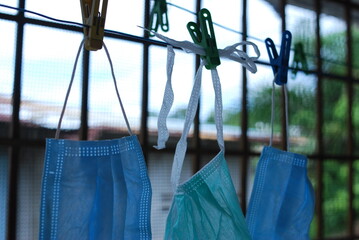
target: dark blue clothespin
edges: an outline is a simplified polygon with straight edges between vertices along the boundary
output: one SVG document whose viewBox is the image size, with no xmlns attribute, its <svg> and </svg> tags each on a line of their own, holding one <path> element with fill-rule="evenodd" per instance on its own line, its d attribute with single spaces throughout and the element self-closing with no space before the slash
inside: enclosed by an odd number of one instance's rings
<svg viewBox="0 0 359 240">
<path fill-rule="evenodd" d="M 282 37 L 281 45 L 280 50 L 280 54 L 278 55 L 274 42 L 269 38 L 266 39 L 265 42 L 269 57 L 270 63 L 271 64 L 274 75 L 276 75 L 275 82 L 276 84 L 281 85 L 285 84 L 287 83 L 288 73 L 288 67 L 290 51 L 292 35 L 289 31 L 284 31 Z"/>
<path fill-rule="evenodd" d="M 151 12 L 150 17 L 149 30 L 156 32 L 157 32 L 159 26 L 161 26 L 161 28 L 164 32 L 168 32 L 169 31 L 169 27 L 167 11 L 167 5 L 166 0 L 155 0 L 155 2 Z M 150 36 L 154 36 L 154 34 L 150 32 Z"/>
<path fill-rule="evenodd" d="M 210 12 L 204 8 L 199 11 L 198 15 L 199 23 L 199 27 L 195 22 L 190 22 L 187 24 L 187 28 L 194 42 L 195 43 L 203 47 L 205 51 L 206 56 L 201 56 L 201 58 L 206 60 L 206 65 L 204 66 L 208 69 L 212 69 L 216 68 L 216 66 L 220 65 L 220 60 L 216 42 L 215 33 L 214 34 L 213 24 Z"/>
</svg>

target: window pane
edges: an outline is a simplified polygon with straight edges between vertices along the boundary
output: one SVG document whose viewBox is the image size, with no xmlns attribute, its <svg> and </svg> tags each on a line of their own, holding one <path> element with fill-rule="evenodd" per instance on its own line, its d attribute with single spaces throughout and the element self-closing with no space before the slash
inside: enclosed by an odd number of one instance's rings
<svg viewBox="0 0 359 240">
<path fill-rule="evenodd" d="M 255 176 L 257 165 L 259 161 L 259 156 L 254 156 L 256 157 L 250 157 L 248 161 L 248 165 L 247 182 L 247 208 L 248 206 L 252 192 L 253 187 L 254 183 Z M 258 149 L 259 153 L 262 151 L 262 147 L 261 149 Z"/>
<path fill-rule="evenodd" d="M 163 152 L 156 151 L 149 154 L 148 162 L 148 166 L 149 176 L 151 181 L 152 191 L 151 220 L 152 232 L 152 238 L 155 240 L 159 239 L 163 239 L 164 235 L 166 221 L 168 213 L 172 203 L 173 190 L 172 189 L 170 180 L 171 178 L 171 173 L 173 158 L 173 153 L 168 154 Z M 184 162 L 182 171 L 181 182 L 188 180 L 192 176 L 191 163 L 193 156 L 189 154 L 187 154 Z"/>
<path fill-rule="evenodd" d="M 311 154 L 315 152 L 316 142 L 317 111 L 316 108 L 316 87 L 317 81 L 315 75 L 306 75 L 302 73 L 298 73 L 295 79 L 288 79 L 288 97 L 289 127 L 290 151 L 305 154 Z"/>
<path fill-rule="evenodd" d="M 286 6 L 286 17 L 287 25 L 286 29 L 292 33 L 292 44 L 291 48 L 294 49 L 297 44 L 301 44 L 303 48 L 305 55 L 305 60 L 307 61 L 308 69 L 306 70 L 316 70 L 317 58 L 315 57 L 316 51 L 316 40 L 315 36 L 316 24 L 316 13 L 317 12 L 313 11 L 314 7 L 314 1 L 306 3 L 305 8 L 297 6 L 298 1 L 289 1 L 291 4 Z M 295 52 L 292 50 L 291 55 L 290 66 L 304 70 L 304 66 L 302 64 L 294 65 Z M 289 74 L 292 78 L 296 78 L 296 76 L 293 72 Z"/>
<path fill-rule="evenodd" d="M 324 145 L 326 153 L 339 154 L 343 154 L 347 153 L 348 149 L 348 126 L 347 122 L 348 116 L 348 100 L 347 95 L 346 88 L 345 84 L 339 81 L 332 79 L 325 79 L 323 82 L 323 107 L 324 121 L 323 125 Z"/>
<path fill-rule="evenodd" d="M 18 0 L 0 0 L 0 4 L 2 4 L 12 7 L 18 7 Z M 12 10 L 8 8 L 2 7 L 0 7 L 0 11 L 1 13 L 12 14 L 17 14 L 17 11 L 16 10 Z"/>
<path fill-rule="evenodd" d="M 354 179 L 354 184 L 352 187 L 354 195 L 354 200 L 353 198 L 354 204 L 353 202 L 354 208 L 354 221 L 357 222 L 358 222 L 359 218 L 359 161 L 357 158 L 354 162 L 353 167 Z M 359 228 L 356 227 L 355 230 L 355 234 L 359 235 Z"/>
<path fill-rule="evenodd" d="M 221 83 L 223 106 L 223 124 L 224 138 L 229 139 L 238 138 L 240 134 L 240 122 L 241 100 L 240 100 L 242 89 L 241 91 L 242 84 L 241 77 L 242 69 L 238 63 L 228 60 L 223 59 L 221 65 L 217 67 L 217 69 Z M 215 139 L 217 133 L 215 125 L 215 94 L 210 71 L 204 70 L 202 81 L 201 104 L 200 108 L 201 110 L 201 129 L 203 138 L 210 137 L 211 139 Z"/>
<path fill-rule="evenodd" d="M 174 39 L 179 40 L 187 40 L 192 41 L 192 40 L 186 26 L 188 22 L 192 21 L 196 21 L 195 5 L 195 1 L 179 1 L 173 2 L 167 1 L 167 11 L 169 28 L 169 32 L 163 32 L 160 26 L 158 29 L 159 33 Z M 151 1 L 151 11 L 155 1 Z"/>
<path fill-rule="evenodd" d="M 352 58 L 353 72 L 352 70 L 353 76 L 354 78 L 359 79 L 359 28 L 358 24 L 359 20 L 358 21 L 359 11 L 354 11 L 353 9 L 352 18 L 354 22 L 355 23 L 351 25 L 352 46 Z"/>
<path fill-rule="evenodd" d="M 340 162 L 333 160 L 325 160 L 324 165 L 324 175 L 323 182 L 324 186 L 323 201 L 324 227 L 324 231 L 325 237 L 338 237 L 347 235 L 348 225 L 348 193 L 347 189 L 348 177 L 348 164 L 344 162 Z"/>
<path fill-rule="evenodd" d="M 34 239 L 38 239 L 39 221 L 40 206 L 41 192 L 41 184 L 42 174 L 44 155 L 44 149 L 36 148 L 23 148 L 20 155 L 19 172 L 19 176 L 18 189 L 17 217 L 17 239 L 21 240 Z"/>
<path fill-rule="evenodd" d="M 131 0 L 130 2 L 118 1 L 108 1 L 108 6 L 106 18 L 106 23 L 105 28 L 108 29 L 123 32 L 130 34 L 141 36 L 143 35 L 143 30 L 137 26 L 143 26 L 144 24 L 143 16 L 144 12 L 144 5 L 145 1 L 139 0 Z"/>
<path fill-rule="evenodd" d="M 355 131 L 353 135 L 354 137 L 354 141 L 355 143 L 359 143 L 359 87 L 356 83 L 354 86 L 353 111 L 352 109 L 353 113 L 352 120 L 353 118 L 354 131 Z M 359 154 L 359 149 L 358 147 L 354 147 L 355 154 Z"/>
<path fill-rule="evenodd" d="M 174 100 L 173 105 L 168 117 L 167 122 L 168 129 L 170 133 L 170 136 L 177 135 L 177 136 L 182 133 L 186 112 L 192 89 L 194 80 L 194 65 L 195 67 L 194 59 L 194 55 L 185 53 L 180 50 L 175 50 L 175 55 L 176 53 L 172 75 L 172 87 L 174 94 Z M 167 54 L 167 49 L 162 47 L 150 47 L 150 54 L 149 89 L 149 127 L 155 131 L 157 131 L 157 119 L 162 104 L 167 78 L 166 68 Z"/>
<path fill-rule="evenodd" d="M 249 41 L 260 40 L 255 42 L 258 46 L 261 53 L 260 61 L 261 60 L 269 63 L 269 58 L 267 52 L 264 41 L 268 36 L 273 40 L 275 44 L 279 44 L 281 37 L 281 21 L 279 13 L 277 10 L 279 8 L 273 8 L 273 6 L 269 4 L 267 0 L 251 0 L 247 2 L 248 6 L 248 29 Z M 271 77 L 274 75 L 272 74 L 266 76 Z"/>
<path fill-rule="evenodd" d="M 57 4 L 52 1 L 42 0 L 26 0 L 26 9 L 46 15 L 53 18 L 81 23 L 82 23 L 82 18 L 80 5 L 80 1 L 67 0 L 63 0 Z M 26 16 L 30 18 L 34 18 L 48 21 L 52 21 L 39 16 L 30 13 L 26 13 Z"/>
<path fill-rule="evenodd" d="M 27 25 L 25 27 L 25 35 L 23 65 L 22 98 L 20 116 L 24 126 L 28 125 L 56 129 L 67 90 L 71 75 L 76 54 L 82 37 L 81 34 L 74 34 L 69 32 L 56 30 L 49 28 Z M 79 63 L 77 72 L 69 99 L 61 130 L 78 130 L 80 122 L 80 101 L 81 91 L 80 86 L 81 68 Z M 41 137 L 31 133 L 22 132 L 23 138 L 37 138 Z M 55 135 L 49 135 L 46 137 L 52 137 Z M 82 57 L 80 56 L 79 62 L 81 62 Z"/>
<path fill-rule="evenodd" d="M 266 66 L 262 66 L 258 65 L 258 71 L 255 75 L 249 74 L 248 77 L 248 113 L 249 117 L 248 121 L 249 127 L 247 132 L 250 142 L 250 149 L 256 152 L 264 146 L 262 145 L 269 145 L 271 129 L 272 89 L 273 73 L 271 68 Z M 281 94 L 281 90 L 277 85 L 275 93 L 275 111 L 273 144 L 278 145 L 281 141 Z"/>
<path fill-rule="evenodd" d="M 1 78 L 0 85 L 0 138 L 8 135 L 8 124 L 11 118 L 12 110 L 12 103 L 11 101 L 13 88 L 14 74 L 14 67 L 15 59 L 14 61 L 15 53 L 15 25 L 13 22 L 5 21 L 0 20 L 0 29 L 8 34 L 2 35 L 2 44 L 0 44 L 0 74 Z"/>
<path fill-rule="evenodd" d="M 122 101 L 132 130 L 136 131 L 140 128 L 142 92 L 142 45 L 126 41 L 107 39 L 105 42 L 112 60 L 118 88 L 120 96 Z M 95 129 L 101 127 L 109 127 L 113 129 L 119 130 L 127 135 L 128 133 L 126 125 L 116 93 L 113 80 L 111 73 L 111 68 L 104 50 L 100 50 L 95 52 L 91 52 L 90 76 L 89 107 L 89 127 Z"/>
<path fill-rule="evenodd" d="M 321 14 L 320 18 L 321 34 L 321 38 L 322 46 L 321 53 L 323 60 L 323 67 L 322 65 L 323 72 L 328 73 L 344 75 L 347 73 L 346 60 L 347 45 L 346 36 L 346 25 L 344 20 L 345 18 L 345 10 L 343 6 L 338 4 L 331 3 L 330 5 L 332 9 L 335 9 L 335 15 Z"/>
<path fill-rule="evenodd" d="M 222 49 L 239 41 L 243 37 L 238 33 L 241 29 L 242 17 L 242 1 L 230 0 L 226 0 L 225 4 L 221 4 L 221 7 L 218 7 L 218 2 L 205 0 L 203 3 L 203 8 L 207 8 L 211 13 L 212 20 L 214 23 L 214 29 L 216 38 L 217 46 L 218 48 Z M 225 17 L 222 16 L 225 12 Z"/>
<path fill-rule="evenodd" d="M 317 192 L 318 181 L 317 174 L 318 160 L 309 158 L 307 164 L 307 173 L 310 181 L 314 189 L 314 192 Z M 316 214 L 316 210 L 314 213 L 314 217 L 311 224 L 310 229 L 310 239 L 314 239 L 317 235 L 318 227 L 318 220 Z M 318 205 L 318 203 L 316 200 L 315 204 Z"/>
</svg>

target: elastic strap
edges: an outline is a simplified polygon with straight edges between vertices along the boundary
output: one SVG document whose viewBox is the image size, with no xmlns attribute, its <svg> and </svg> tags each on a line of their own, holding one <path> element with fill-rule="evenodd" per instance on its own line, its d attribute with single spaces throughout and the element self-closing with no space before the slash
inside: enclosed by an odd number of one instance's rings
<svg viewBox="0 0 359 240">
<path fill-rule="evenodd" d="M 167 80 L 165 88 L 165 91 L 163 99 L 161 108 L 159 114 L 157 123 L 158 131 L 158 135 L 157 144 L 158 145 L 154 146 L 157 150 L 164 149 L 167 141 L 169 137 L 169 132 L 167 126 L 167 118 L 173 104 L 174 100 L 174 93 L 172 87 L 171 79 L 174 62 L 175 57 L 175 53 L 172 46 L 168 44 L 167 49 Z"/>
<path fill-rule="evenodd" d="M 181 137 L 178 143 L 177 143 L 173 162 L 171 176 L 171 183 L 174 192 L 176 190 L 179 183 L 180 177 L 185 156 L 187 148 L 187 137 L 192 123 L 196 114 L 197 109 L 199 100 L 201 84 L 202 76 L 202 72 L 204 64 L 204 61 L 202 61 L 196 73 L 194 84 L 191 95 L 186 113 L 184 127 Z"/>
<path fill-rule="evenodd" d="M 76 57 L 72 73 L 70 82 L 68 87 L 60 117 L 55 135 L 55 139 L 59 139 L 60 132 L 62 121 L 64 115 L 68 100 L 71 90 L 74 79 L 75 74 L 78 61 L 80 54 L 84 44 L 85 39 L 83 39 L 80 44 Z M 129 134 L 131 135 L 133 134 L 130 127 L 121 99 L 119 93 L 117 85 L 115 76 L 112 62 L 107 48 L 104 42 L 103 44 L 104 48 L 110 64 L 111 70 L 112 75 L 116 92 L 121 108 L 127 127 Z"/>
<path fill-rule="evenodd" d="M 273 81 L 272 82 L 272 87 L 271 106 L 271 130 L 270 141 L 269 146 L 272 146 L 273 140 L 274 129 L 275 111 L 275 79 L 277 76 L 277 74 L 276 74 Z M 285 109 L 285 115 L 286 133 L 286 143 L 287 149 L 289 152 L 289 125 L 288 106 L 288 94 L 287 85 L 285 84 L 283 85 L 284 89 L 284 93 Z"/>
<path fill-rule="evenodd" d="M 200 93 L 203 66 L 205 65 L 205 61 L 201 61 L 201 63 L 197 71 L 194 85 L 188 106 L 185 119 L 184 129 L 181 137 L 176 147 L 173 165 L 172 167 L 171 180 L 172 186 L 174 192 L 179 184 L 179 182 L 184 160 L 187 148 L 187 137 L 192 123 L 197 112 Z M 211 70 L 212 80 L 213 86 L 215 94 L 215 121 L 217 133 L 217 140 L 220 150 L 224 152 L 225 148 L 224 146 L 223 131 L 223 121 L 222 114 L 223 110 L 222 101 L 221 86 L 219 76 L 216 68 Z"/>
</svg>

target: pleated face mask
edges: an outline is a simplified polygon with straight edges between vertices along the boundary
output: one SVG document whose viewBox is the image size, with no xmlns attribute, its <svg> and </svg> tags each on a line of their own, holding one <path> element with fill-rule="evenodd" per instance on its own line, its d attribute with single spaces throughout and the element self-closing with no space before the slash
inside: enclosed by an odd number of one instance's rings
<svg viewBox="0 0 359 240">
<path fill-rule="evenodd" d="M 222 122 L 222 103 L 220 85 L 217 70 L 211 70 L 216 98 L 216 106 L 215 110 L 217 131 L 217 137 L 220 150 L 219 154 L 216 156 L 196 174 L 183 184 L 178 184 L 186 148 L 186 140 L 190 124 L 193 120 L 197 107 L 200 85 L 200 77 L 197 77 L 187 113 L 184 132 L 177 146 L 172 171 L 172 182 L 175 192 L 171 208 L 167 220 L 166 226 L 165 239 L 226 239 L 250 239 L 248 231 L 231 178 L 224 155 L 223 127 Z"/>
<path fill-rule="evenodd" d="M 302 155 L 279 150 L 272 147 L 273 130 L 272 130 L 270 146 L 264 148 L 258 163 L 253 188 L 248 207 L 246 219 L 252 238 L 258 240 L 300 240 L 309 239 L 309 229 L 313 217 L 315 204 L 314 199 L 314 192 L 307 175 L 307 158 Z M 272 96 L 272 117 L 271 124 L 273 129 L 274 100 Z M 286 121 L 288 127 L 288 115 L 286 114 Z M 273 95 L 274 93 L 274 83 L 273 85 Z M 286 94 L 286 85 L 284 85 Z M 288 111 L 286 106 L 286 112 Z"/>
<path fill-rule="evenodd" d="M 192 239 L 215 240 L 223 239 L 227 240 L 232 239 L 251 239 L 228 168 L 224 155 L 223 125 L 222 114 L 222 101 L 220 80 L 216 69 L 211 69 L 213 85 L 215 93 L 215 120 L 217 131 L 217 140 L 220 151 L 213 159 L 198 172 L 188 180 L 181 184 L 179 184 L 182 167 L 187 147 L 187 138 L 189 131 L 197 110 L 201 85 L 202 70 L 205 62 L 203 60 L 197 72 L 185 119 L 184 129 L 181 137 L 176 147 L 171 176 L 171 181 L 174 192 L 173 201 L 167 219 L 165 233 L 165 239 L 177 240 Z M 174 58 L 174 53 L 172 47 L 168 46 L 168 52 L 167 81 L 163 104 L 160 113 L 158 122 L 159 130 L 159 136 L 156 148 L 160 149 L 164 147 L 168 137 L 168 132 L 166 126 L 166 118 L 173 102 L 173 94 L 171 86 L 171 75 Z"/>
<path fill-rule="evenodd" d="M 79 141 L 58 139 L 62 119 L 74 76 L 77 60 L 82 47 L 82 42 L 77 56 L 72 77 L 59 123 L 55 139 L 47 139 L 45 161 L 43 176 L 39 239 L 61 239 L 65 240 L 78 239 L 110 240 L 115 239 L 151 239 L 150 213 L 151 197 L 151 188 L 141 148 L 136 136 L 132 135 L 118 92 L 114 75 L 115 88 L 128 129 L 130 136 L 112 140 L 90 141 Z M 107 48 L 104 46 L 113 74 L 113 66 Z"/>
</svg>

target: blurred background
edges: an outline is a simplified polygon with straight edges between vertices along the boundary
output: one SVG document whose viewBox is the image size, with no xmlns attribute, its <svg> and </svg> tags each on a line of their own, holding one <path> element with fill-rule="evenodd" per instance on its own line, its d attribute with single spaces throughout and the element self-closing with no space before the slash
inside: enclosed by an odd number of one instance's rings
<svg viewBox="0 0 359 240">
<path fill-rule="evenodd" d="M 359 118 L 359 0 L 208 0 L 186 1 L 168 0 L 169 32 L 158 32 L 177 40 L 191 40 L 185 25 L 190 21 L 196 21 L 196 12 L 205 7 L 211 12 L 218 49 L 245 40 L 251 41 L 258 45 L 261 55 L 257 65 L 258 72 L 252 75 L 238 63 L 223 59 L 221 65 L 217 67 L 221 79 L 223 98 L 224 135 L 226 143 L 226 157 L 241 205 L 244 213 L 250 196 L 256 166 L 262 147 L 269 144 L 270 128 L 271 93 L 273 75 L 264 41 L 269 36 L 280 47 L 282 32 L 289 29 L 293 36 L 289 63 L 291 67 L 288 73 L 289 127 L 284 122 L 284 100 L 282 87 L 276 87 L 275 107 L 274 146 L 286 150 L 287 132 L 290 140 L 290 151 L 309 156 L 308 173 L 316 192 L 316 209 L 311 228 L 311 239 L 359 239 Z M 42 170 L 46 138 L 53 138 L 65 96 L 77 50 L 83 37 L 82 27 L 73 23 L 82 23 L 80 2 L 71 0 L 57 2 L 44 0 L 0 0 L 0 4 L 20 8 L 19 12 L 0 5 L 0 239 L 38 239 L 38 233 Z M 199 58 L 177 49 L 172 78 L 175 100 L 168 121 L 170 139 L 166 149 L 159 151 L 153 148 L 157 140 L 157 121 L 166 82 L 166 46 L 156 38 L 150 38 L 139 26 L 147 26 L 154 1 L 146 0 L 119 1 L 109 0 L 106 23 L 105 42 L 112 57 L 120 93 L 133 130 L 139 137 L 147 164 L 153 190 L 152 209 L 152 225 L 153 239 L 163 239 L 165 222 L 172 198 L 170 175 L 175 146 L 180 136 Z M 87 140 L 117 138 L 127 135 L 126 127 L 114 89 L 109 65 L 104 50 L 82 53 L 63 123 L 61 138 Z M 182 178 L 187 179 L 201 168 L 218 152 L 214 119 L 214 94 L 209 71 L 204 70 L 199 110 L 191 130 Z M 29 10 L 72 23 L 58 21 L 21 10 Z M 253 49 L 248 49 L 249 55 L 254 55 Z"/>
</svg>

